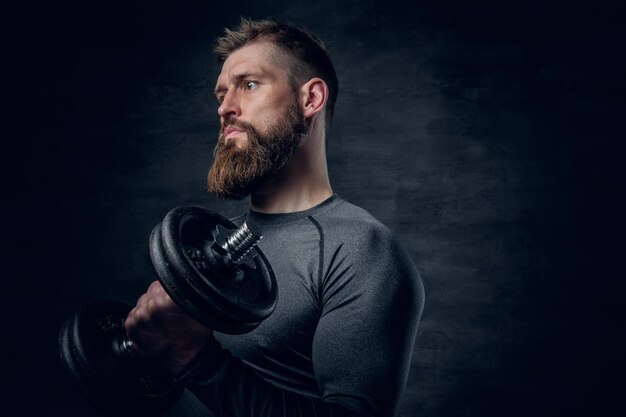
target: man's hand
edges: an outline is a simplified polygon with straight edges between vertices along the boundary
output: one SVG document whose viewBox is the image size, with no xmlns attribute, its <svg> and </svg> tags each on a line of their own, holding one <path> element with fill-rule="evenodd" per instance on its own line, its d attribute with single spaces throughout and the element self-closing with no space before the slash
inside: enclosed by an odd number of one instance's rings
<svg viewBox="0 0 626 417">
<path fill-rule="evenodd" d="M 128 336 L 139 353 L 156 361 L 166 369 L 176 374 L 194 359 L 206 344 L 207 340 L 212 334 L 212 330 L 204 326 L 186 314 L 169 296 L 158 281 L 154 281 L 150 286 L 145 294 L 140 297 L 135 308 L 131 310 L 126 319 L 125 326 Z"/>
</svg>

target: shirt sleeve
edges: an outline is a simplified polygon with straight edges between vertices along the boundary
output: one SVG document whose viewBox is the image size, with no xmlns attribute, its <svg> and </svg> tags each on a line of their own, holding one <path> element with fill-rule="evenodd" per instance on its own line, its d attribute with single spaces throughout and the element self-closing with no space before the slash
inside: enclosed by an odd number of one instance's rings
<svg viewBox="0 0 626 417">
<path fill-rule="evenodd" d="M 321 400 L 294 393 L 274 386 L 259 376 L 239 358 L 234 356 L 220 345 L 215 339 L 211 338 L 203 353 L 203 359 L 185 378 L 187 388 L 212 412 L 215 417 L 253 417 L 359 417 L 360 415 L 338 404 L 328 403 Z"/>
<path fill-rule="evenodd" d="M 325 277 L 323 297 L 323 312 L 314 338 L 313 355 L 314 370 L 322 391 L 322 399 L 327 402 L 336 402 L 363 415 L 374 416 L 385 416 L 394 415 L 406 384 L 418 323 L 423 309 L 424 297 L 422 282 L 413 263 L 390 231 L 384 227 L 366 231 L 364 238 L 346 244 L 354 246 L 343 257 L 341 248 L 337 251 Z"/>
<path fill-rule="evenodd" d="M 415 266 L 399 243 L 385 227 L 365 231 L 360 237 L 334 248 L 329 254 L 321 286 L 322 313 L 313 339 L 312 356 L 314 373 L 322 396 L 317 399 L 290 392 L 272 385 L 255 373 L 253 369 L 221 347 L 217 341 L 211 340 L 201 362 L 186 378 L 188 388 L 218 416 L 329 416 L 390 416 L 395 414 L 407 380 L 415 337 L 424 302 L 423 286 Z"/>
</svg>

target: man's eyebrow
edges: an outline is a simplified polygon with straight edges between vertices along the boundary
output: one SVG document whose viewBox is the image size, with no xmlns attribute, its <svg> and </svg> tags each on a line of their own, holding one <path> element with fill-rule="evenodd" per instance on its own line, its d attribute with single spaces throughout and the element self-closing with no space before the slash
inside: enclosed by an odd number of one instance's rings
<svg viewBox="0 0 626 417">
<path fill-rule="evenodd" d="M 231 79 L 236 82 L 233 83 L 237 84 L 244 79 L 251 78 L 261 79 L 267 77 L 267 73 L 263 71 L 247 71 L 234 75 Z M 214 94 L 216 95 L 227 90 L 226 86 L 218 84 L 214 90 Z"/>
</svg>

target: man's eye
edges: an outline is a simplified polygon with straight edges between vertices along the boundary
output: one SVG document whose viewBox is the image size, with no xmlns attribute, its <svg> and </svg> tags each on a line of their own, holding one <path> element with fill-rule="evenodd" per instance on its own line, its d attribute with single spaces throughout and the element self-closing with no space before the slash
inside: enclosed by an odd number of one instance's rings
<svg viewBox="0 0 626 417">
<path fill-rule="evenodd" d="M 244 83 L 244 87 L 248 90 L 252 90 L 257 88 L 258 87 L 258 83 L 255 81 L 245 81 Z"/>
</svg>

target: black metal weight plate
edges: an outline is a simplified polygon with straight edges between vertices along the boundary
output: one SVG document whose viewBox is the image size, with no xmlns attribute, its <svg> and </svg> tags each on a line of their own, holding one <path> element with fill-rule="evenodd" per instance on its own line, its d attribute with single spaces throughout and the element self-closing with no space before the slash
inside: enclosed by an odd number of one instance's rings
<svg viewBox="0 0 626 417">
<path fill-rule="evenodd" d="M 153 230 L 150 236 L 150 255 L 154 270 L 162 285 L 165 290 L 179 307 L 196 320 L 208 326 L 212 323 L 211 318 L 207 317 L 205 309 L 203 305 L 206 301 L 199 297 L 193 289 L 182 280 L 178 278 L 176 273 L 171 269 L 170 265 L 162 251 L 161 238 L 161 222 Z"/>
<path fill-rule="evenodd" d="M 246 265 L 236 268 L 226 268 L 214 257 L 211 247 L 215 238 L 216 226 L 233 231 L 238 227 L 221 215 L 200 207 L 179 207 L 170 211 L 165 217 L 161 225 L 156 227 L 151 237 L 150 252 L 155 270 L 163 285 L 175 302 L 200 322 L 219 332 L 234 334 L 244 333 L 252 330 L 273 312 L 277 301 L 277 288 L 274 274 L 269 263 L 261 251 L 256 246 L 249 255 L 253 260 L 252 269 Z"/>
<path fill-rule="evenodd" d="M 181 397 L 184 387 L 175 384 L 172 378 L 158 370 L 158 366 L 137 358 L 127 358 L 115 351 L 117 344 L 125 335 L 123 322 L 132 307 L 122 303 L 111 301 L 97 301 L 86 305 L 64 323 L 59 335 L 59 350 L 62 361 L 75 382 L 86 397 L 99 408 L 115 415 L 157 415 L 162 414 Z"/>
</svg>

